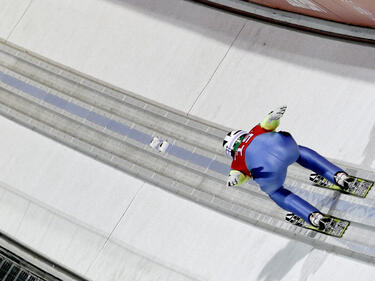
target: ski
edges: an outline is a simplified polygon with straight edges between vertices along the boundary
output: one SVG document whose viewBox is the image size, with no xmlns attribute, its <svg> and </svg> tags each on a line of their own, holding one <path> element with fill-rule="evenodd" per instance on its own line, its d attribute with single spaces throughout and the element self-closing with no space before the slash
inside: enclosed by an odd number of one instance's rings
<svg viewBox="0 0 375 281">
<path fill-rule="evenodd" d="M 317 174 L 311 174 L 310 177 L 310 181 L 311 181 L 317 186 L 326 188 L 339 191 L 343 193 L 348 194 L 359 197 L 364 198 L 366 197 L 371 188 L 374 184 L 374 183 L 375 182 L 364 179 L 356 177 L 353 177 L 355 181 L 354 182 L 347 190 L 345 190 L 339 186 L 332 183 L 322 176 Z"/>
<path fill-rule="evenodd" d="M 325 217 L 332 218 L 332 220 L 325 230 L 321 230 L 315 227 L 308 223 L 298 216 L 292 213 L 288 213 L 285 218 L 286 220 L 296 226 L 311 230 L 322 233 L 327 235 L 332 236 L 339 238 L 341 238 L 350 224 L 350 221 L 345 220 L 331 216 L 327 215 L 324 215 Z"/>
</svg>

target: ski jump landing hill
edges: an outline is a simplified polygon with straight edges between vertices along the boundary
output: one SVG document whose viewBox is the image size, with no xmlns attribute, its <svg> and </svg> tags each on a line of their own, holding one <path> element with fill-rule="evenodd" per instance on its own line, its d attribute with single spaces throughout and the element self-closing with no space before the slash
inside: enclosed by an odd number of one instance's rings
<svg viewBox="0 0 375 281">
<path fill-rule="evenodd" d="M 286 103 L 288 108 L 279 128 L 291 132 L 298 143 L 311 147 L 358 175 L 374 180 L 375 136 L 375 96 L 375 51 L 373 46 L 315 36 L 232 15 L 187 1 L 164 0 L 160 1 L 132 0 L 127 1 L 93 0 L 72 1 L 20 0 L 0 0 L 0 37 L 4 39 L 0 45 L 0 125 L 2 129 L 0 167 L 0 230 L 58 264 L 90 280 L 239 280 L 326 280 L 370 280 L 375 272 L 374 209 L 375 193 L 371 192 L 366 199 L 359 199 L 311 186 L 307 181 L 308 172 L 296 166 L 291 167 L 286 185 L 326 212 L 352 220 L 351 228 L 341 240 L 299 229 L 282 221 L 285 214 L 250 181 L 243 189 L 227 189 L 224 184 L 229 162 L 220 151 L 221 139 L 227 130 L 237 128 L 245 129 L 260 121 L 269 110 Z M 165 154 L 154 150 L 147 145 L 155 135 L 171 143 Z"/>
</svg>

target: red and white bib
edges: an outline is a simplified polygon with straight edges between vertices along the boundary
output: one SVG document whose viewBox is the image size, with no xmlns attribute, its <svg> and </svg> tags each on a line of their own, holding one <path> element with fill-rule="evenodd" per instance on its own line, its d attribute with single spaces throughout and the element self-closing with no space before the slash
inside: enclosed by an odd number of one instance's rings
<svg viewBox="0 0 375 281">
<path fill-rule="evenodd" d="M 245 156 L 245 152 L 250 143 L 252 142 L 255 137 L 261 134 L 269 132 L 272 132 L 272 130 L 268 130 L 263 128 L 258 124 L 258 125 L 251 129 L 251 130 L 245 137 L 242 142 L 237 149 L 231 165 L 232 170 L 237 170 L 248 176 L 252 176 L 246 165 Z"/>
</svg>

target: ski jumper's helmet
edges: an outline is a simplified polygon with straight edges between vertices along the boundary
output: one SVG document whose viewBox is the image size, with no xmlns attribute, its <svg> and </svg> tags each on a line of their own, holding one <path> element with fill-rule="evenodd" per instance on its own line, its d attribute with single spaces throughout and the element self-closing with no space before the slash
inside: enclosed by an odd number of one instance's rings
<svg viewBox="0 0 375 281">
<path fill-rule="evenodd" d="M 241 143 L 246 134 L 248 134 L 248 132 L 240 130 L 233 130 L 226 135 L 223 141 L 223 146 L 228 157 L 234 157 L 235 152 L 238 147 Z"/>
</svg>

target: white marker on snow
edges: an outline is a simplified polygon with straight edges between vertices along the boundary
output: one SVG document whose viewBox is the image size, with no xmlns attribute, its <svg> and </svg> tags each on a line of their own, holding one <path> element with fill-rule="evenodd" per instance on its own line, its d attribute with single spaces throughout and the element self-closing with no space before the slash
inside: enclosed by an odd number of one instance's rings
<svg viewBox="0 0 375 281">
<path fill-rule="evenodd" d="M 156 149 L 157 147 L 158 145 L 159 147 L 160 139 L 158 137 L 154 137 L 149 145 L 150 145 L 151 148 Z"/>
<path fill-rule="evenodd" d="M 166 141 L 162 141 L 162 142 L 159 146 L 159 151 L 163 153 L 166 151 L 169 146 L 169 143 Z"/>
</svg>

